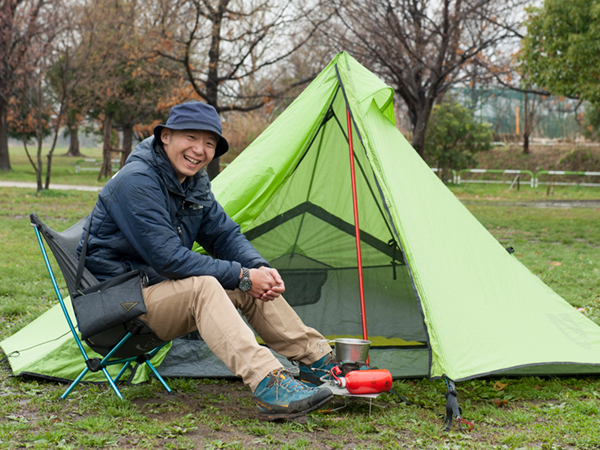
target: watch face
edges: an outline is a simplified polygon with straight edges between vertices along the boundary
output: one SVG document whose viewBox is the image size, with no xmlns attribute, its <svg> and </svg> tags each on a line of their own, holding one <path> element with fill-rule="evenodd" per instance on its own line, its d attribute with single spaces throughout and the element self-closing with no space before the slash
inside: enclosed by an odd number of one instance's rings
<svg viewBox="0 0 600 450">
<path fill-rule="evenodd" d="M 251 289 L 252 285 L 252 283 L 250 279 L 245 277 L 241 279 L 239 283 L 239 288 L 240 290 L 245 292 Z"/>
</svg>

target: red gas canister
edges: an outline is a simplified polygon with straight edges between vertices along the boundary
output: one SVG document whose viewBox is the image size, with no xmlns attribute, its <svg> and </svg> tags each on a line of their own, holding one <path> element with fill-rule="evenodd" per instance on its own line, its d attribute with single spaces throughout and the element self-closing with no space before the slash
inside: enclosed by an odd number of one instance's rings
<svg viewBox="0 0 600 450">
<path fill-rule="evenodd" d="M 342 388 L 346 388 L 350 394 L 372 394 L 390 391 L 392 385 L 392 377 L 390 372 L 384 369 L 364 370 L 357 370 L 349 372 L 345 377 L 337 377 L 341 372 L 337 367 L 332 370 L 336 384 Z"/>
</svg>

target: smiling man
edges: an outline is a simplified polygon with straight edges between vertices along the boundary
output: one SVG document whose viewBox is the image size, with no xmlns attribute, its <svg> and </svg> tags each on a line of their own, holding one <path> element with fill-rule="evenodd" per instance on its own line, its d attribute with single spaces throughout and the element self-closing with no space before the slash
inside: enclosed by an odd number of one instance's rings
<svg viewBox="0 0 600 450">
<path fill-rule="evenodd" d="M 219 138 L 219 136 L 212 132 L 201 130 L 173 130 L 166 128 L 162 128 L 161 133 L 161 140 L 165 151 L 172 165 L 178 179 L 182 184 L 188 176 L 192 177 L 207 165 L 213 159 Z"/>
<path fill-rule="evenodd" d="M 297 417 L 315 409 L 326 402 L 332 395 L 328 389 L 318 389 L 297 380 L 284 369 L 268 348 L 258 345 L 255 335 L 239 315 L 238 308 L 256 332 L 270 348 L 299 364 L 303 379 L 315 381 L 315 374 L 332 369 L 331 350 L 321 334 L 303 323 L 281 295 L 286 290 L 283 280 L 242 234 L 239 227 L 225 212 L 213 196 L 205 168 L 215 156 L 222 156 L 230 148 L 222 133 L 222 126 L 215 108 L 200 102 L 189 102 L 173 107 L 166 125 L 156 126 L 153 136 L 141 142 L 132 153 L 124 166 L 102 189 L 92 214 L 86 266 L 101 282 L 135 268 L 147 272 L 150 281 L 143 294 L 148 313 L 141 317 L 163 341 L 167 341 L 196 330 L 215 354 L 252 389 L 260 413 L 269 419 Z M 211 255 L 204 255 L 190 250 L 196 241 Z"/>
</svg>

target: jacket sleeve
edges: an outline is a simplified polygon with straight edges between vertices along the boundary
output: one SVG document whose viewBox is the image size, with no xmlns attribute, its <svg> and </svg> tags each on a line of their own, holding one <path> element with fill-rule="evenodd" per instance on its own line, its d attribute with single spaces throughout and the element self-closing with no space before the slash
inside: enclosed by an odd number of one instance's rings
<svg viewBox="0 0 600 450">
<path fill-rule="evenodd" d="M 240 226 L 230 218 L 219 203 L 214 198 L 212 193 L 213 199 L 212 205 L 204 214 L 201 228 L 196 240 L 206 251 L 218 258 L 230 261 L 238 261 L 243 267 L 254 268 L 265 266 L 269 267 L 268 263 L 241 232 Z"/>
<path fill-rule="evenodd" d="M 193 251 L 183 246 L 177 230 L 173 224 L 167 207 L 168 195 L 158 180 L 143 173 L 133 173 L 115 183 L 111 193 L 110 208 L 109 213 L 125 237 L 144 261 L 161 275 L 167 278 L 176 279 L 205 275 L 215 277 L 225 289 L 234 289 L 238 283 L 241 266 L 239 262 L 217 259 Z"/>
</svg>

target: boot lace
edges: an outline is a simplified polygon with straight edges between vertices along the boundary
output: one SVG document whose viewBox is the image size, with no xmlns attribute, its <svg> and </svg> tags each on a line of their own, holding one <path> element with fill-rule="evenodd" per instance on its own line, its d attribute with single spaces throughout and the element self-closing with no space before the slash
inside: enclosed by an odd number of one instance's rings
<svg viewBox="0 0 600 450">
<path fill-rule="evenodd" d="M 290 393 L 297 392 L 309 392 L 314 390 L 314 389 L 305 385 L 302 382 L 295 380 L 291 371 L 284 368 L 279 368 L 270 373 L 270 379 L 266 386 L 270 388 L 274 385 L 276 389 L 276 398 L 279 399 L 279 391 L 281 389 Z"/>
</svg>

